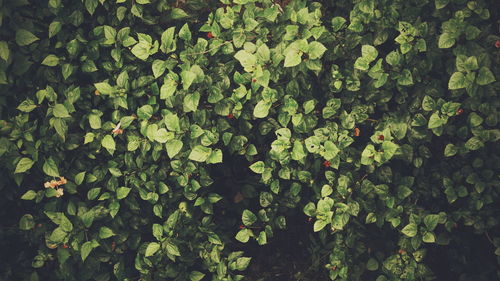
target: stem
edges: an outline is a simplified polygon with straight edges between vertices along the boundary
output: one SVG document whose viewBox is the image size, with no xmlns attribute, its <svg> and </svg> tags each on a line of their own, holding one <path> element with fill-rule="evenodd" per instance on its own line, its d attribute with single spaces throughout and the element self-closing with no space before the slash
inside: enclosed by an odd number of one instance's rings
<svg viewBox="0 0 500 281">
<path fill-rule="evenodd" d="M 485 235 L 489 241 L 491 243 L 492 243 L 493 246 L 495 246 L 495 244 L 489 235 L 488 231 L 485 231 Z"/>
</svg>

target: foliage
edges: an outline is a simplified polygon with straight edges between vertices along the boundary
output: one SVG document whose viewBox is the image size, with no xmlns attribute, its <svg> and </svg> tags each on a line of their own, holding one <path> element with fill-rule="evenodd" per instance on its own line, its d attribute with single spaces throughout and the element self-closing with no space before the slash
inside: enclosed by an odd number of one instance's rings
<svg viewBox="0 0 500 281">
<path fill-rule="evenodd" d="M 437 276 L 444 280 L 494 280 L 500 277 L 499 180 L 499 57 L 498 13 L 493 0 L 364 0 L 348 1 L 194 0 L 184 1 L 162 0 L 0 0 L 0 145 L 2 205 L 0 239 L 5 254 L 1 257 L 3 280 L 242 280 L 259 261 L 251 258 L 255 248 L 276 245 L 274 252 L 286 251 L 272 241 L 295 228 L 309 251 L 309 265 L 290 278 L 305 280 L 313 268 L 316 280 L 431 280 Z"/>
</svg>

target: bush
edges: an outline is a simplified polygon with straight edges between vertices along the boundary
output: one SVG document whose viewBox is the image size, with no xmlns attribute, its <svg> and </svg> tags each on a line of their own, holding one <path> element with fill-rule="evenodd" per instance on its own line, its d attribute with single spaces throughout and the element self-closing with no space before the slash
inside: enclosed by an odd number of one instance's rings
<svg viewBox="0 0 500 281">
<path fill-rule="evenodd" d="M 0 280 L 244 280 L 311 280 L 494 280 L 500 278 L 499 139 L 499 57 L 498 13 L 493 0 L 380 0 L 334 1 L 208 0 L 52 0 L 46 1 L 0 0 L 0 145 L 2 205 L 0 239 L 2 248 Z"/>
</svg>

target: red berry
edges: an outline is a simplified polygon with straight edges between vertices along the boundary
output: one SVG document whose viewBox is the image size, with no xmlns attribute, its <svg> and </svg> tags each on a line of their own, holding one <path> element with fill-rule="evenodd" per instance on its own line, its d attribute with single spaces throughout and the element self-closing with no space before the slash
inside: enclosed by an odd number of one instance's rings
<svg viewBox="0 0 500 281">
<path fill-rule="evenodd" d="M 354 136 L 358 137 L 360 134 L 360 129 L 359 128 L 355 128 L 354 131 Z"/>
<path fill-rule="evenodd" d="M 460 115 L 465 111 L 463 109 L 459 109 L 456 111 L 456 115 Z"/>
<path fill-rule="evenodd" d="M 240 225 L 239 228 L 240 229 L 245 229 L 245 226 L 244 225 Z"/>
<path fill-rule="evenodd" d="M 497 40 L 495 43 L 495 47 L 498 48 L 500 48 L 500 40 Z"/>
<path fill-rule="evenodd" d="M 323 164 L 324 167 L 330 167 L 331 166 L 331 162 L 329 161 L 324 161 Z"/>
<path fill-rule="evenodd" d="M 66 244 L 62 244 L 64 245 L 62 247 L 66 249 L 70 247 Z"/>
<path fill-rule="evenodd" d="M 214 38 L 214 37 L 212 33 L 213 32 L 208 32 L 207 37 L 210 38 Z"/>
<path fill-rule="evenodd" d="M 231 113 L 227 115 L 227 118 L 232 119 L 234 118 L 234 115 Z"/>
<path fill-rule="evenodd" d="M 378 140 L 379 140 L 383 141 L 385 139 L 384 135 L 380 135 L 378 136 Z"/>
<path fill-rule="evenodd" d="M 258 80 L 254 78 L 255 79 L 252 79 L 253 84 L 254 83 Z"/>
</svg>

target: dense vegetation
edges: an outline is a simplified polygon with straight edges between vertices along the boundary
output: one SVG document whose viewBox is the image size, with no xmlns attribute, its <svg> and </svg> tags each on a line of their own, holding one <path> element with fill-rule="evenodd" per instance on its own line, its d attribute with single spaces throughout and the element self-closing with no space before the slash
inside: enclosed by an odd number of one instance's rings
<svg viewBox="0 0 500 281">
<path fill-rule="evenodd" d="M 499 89 L 500 62 L 499 10 L 495 0 L 338 0 L 334 1 L 206 0 L 0 0 L 0 247 L 0 280 L 180 280 L 380 280 L 500 280 L 500 170 Z"/>
</svg>

